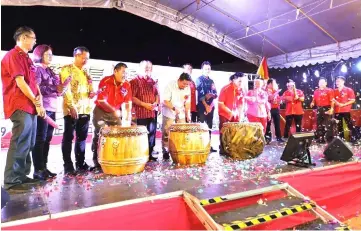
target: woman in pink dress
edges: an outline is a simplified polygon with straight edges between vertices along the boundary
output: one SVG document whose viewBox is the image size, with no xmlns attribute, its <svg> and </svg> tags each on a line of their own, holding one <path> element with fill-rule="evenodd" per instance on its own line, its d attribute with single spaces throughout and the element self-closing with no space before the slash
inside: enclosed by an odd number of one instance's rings
<svg viewBox="0 0 361 231">
<path fill-rule="evenodd" d="M 264 82 L 260 79 L 256 79 L 254 82 L 254 88 L 253 90 L 249 90 L 246 97 L 245 97 L 247 104 L 247 117 L 250 123 L 251 122 L 260 122 L 263 126 L 264 133 L 265 135 L 267 125 L 267 121 L 271 119 L 270 110 L 270 106 L 268 102 L 268 95 L 266 91 L 262 89 L 263 83 Z"/>
</svg>

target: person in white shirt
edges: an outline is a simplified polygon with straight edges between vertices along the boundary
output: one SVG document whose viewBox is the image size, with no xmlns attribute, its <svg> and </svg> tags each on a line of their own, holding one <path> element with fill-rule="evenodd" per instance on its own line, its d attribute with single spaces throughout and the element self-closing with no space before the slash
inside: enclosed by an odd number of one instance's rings
<svg viewBox="0 0 361 231">
<path fill-rule="evenodd" d="M 162 123 L 162 140 L 163 160 L 169 160 L 168 139 L 168 135 L 170 126 L 174 123 L 185 123 L 186 121 L 190 121 L 190 97 L 191 93 L 189 85 L 192 80 L 190 75 L 186 73 L 182 73 L 178 79 L 179 80 L 172 81 L 167 85 L 164 91 L 163 100 L 163 108 L 162 112 L 163 116 Z"/>
</svg>

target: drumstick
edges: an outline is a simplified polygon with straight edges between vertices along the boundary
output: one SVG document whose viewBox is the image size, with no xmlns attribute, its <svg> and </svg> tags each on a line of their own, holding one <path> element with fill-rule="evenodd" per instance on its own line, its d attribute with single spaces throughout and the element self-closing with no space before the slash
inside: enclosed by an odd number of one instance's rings
<svg viewBox="0 0 361 231">
<path fill-rule="evenodd" d="M 53 119 L 46 115 L 44 119 L 45 119 L 48 124 L 57 129 L 59 128 L 59 126 Z"/>
<path fill-rule="evenodd" d="M 286 122 L 285 118 L 281 115 L 280 116 L 281 120 L 285 123 Z"/>
</svg>

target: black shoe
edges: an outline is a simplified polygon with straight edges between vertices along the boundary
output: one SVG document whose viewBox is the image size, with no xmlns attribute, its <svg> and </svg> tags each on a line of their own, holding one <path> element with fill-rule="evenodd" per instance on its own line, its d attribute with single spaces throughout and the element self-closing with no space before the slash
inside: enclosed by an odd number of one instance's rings
<svg viewBox="0 0 361 231">
<path fill-rule="evenodd" d="M 88 163 L 83 162 L 85 163 L 80 164 L 76 164 L 76 170 L 81 171 L 81 170 L 86 171 L 87 171 L 91 168 L 86 164 Z"/>
<path fill-rule="evenodd" d="M 64 168 L 64 175 L 69 176 L 76 176 L 77 174 L 77 173 L 73 167 L 68 167 L 70 168 Z"/>
<path fill-rule="evenodd" d="M 51 172 L 47 169 L 45 170 L 49 177 L 52 178 L 57 176 L 57 174 Z"/>
<path fill-rule="evenodd" d="M 212 148 L 214 147 L 211 147 L 210 152 L 216 152 L 218 151 Z"/>
<path fill-rule="evenodd" d="M 80 173 L 84 173 L 88 171 L 90 171 L 90 167 L 84 162 L 83 164 L 79 165 L 77 165 L 76 171 Z"/>
<path fill-rule="evenodd" d="M 277 138 L 277 142 L 282 143 L 283 143 L 285 142 L 286 141 L 281 138 Z"/>
<path fill-rule="evenodd" d="M 39 184 L 41 182 L 37 179 L 34 179 L 26 177 L 26 179 L 22 181 L 22 184 L 35 185 Z"/>
<path fill-rule="evenodd" d="M 157 161 L 158 159 L 152 156 L 150 156 L 148 161 L 150 162 L 153 161 Z"/>
<path fill-rule="evenodd" d="M 102 169 L 100 165 L 98 164 L 97 164 L 92 167 L 90 167 L 90 171 L 98 173 L 101 173 L 102 171 Z"/>
<path fill-rule="evenodd" d="M 222 156 L 226 156 L 228 154 L 222 149 L 220 149 L 219 154 Z"/>
<path fill-rule="evenodd" d="M 38 180 L 45 181 L 49 178 L 49 176 L 46 171 L 47 170 L 43 170 L 39 171 L 35 171 L 33 175 L 33 178 Z"/>
</svg>

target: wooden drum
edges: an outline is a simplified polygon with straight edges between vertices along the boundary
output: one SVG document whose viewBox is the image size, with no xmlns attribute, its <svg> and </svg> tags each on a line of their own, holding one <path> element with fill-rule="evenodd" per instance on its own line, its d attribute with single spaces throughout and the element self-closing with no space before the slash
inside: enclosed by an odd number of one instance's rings
<svg viewBox="0 0 361 231">
<path fill-rule="evenodd" d="M 209 130 L 207 125 L 202 123 L 178 123 L 170 126 L 169 132 L 169 151 L 174 162 L 183 165 L 188 165 L 205 163 L 208 157 L 210 150 L 210 143 Z"/>
<path fill-rule="evenodd" d="M 254 158 L 262 153 L 266 142 L 264 137 L 262 124 L 258 123 L 249 123 L 227 122 L 229 123 L 224 123 L 221 131 L 222 133 L 222 144 L 226 153 L 234 159 L 242 160 Z"/>
<path fill-rule="evenodd" d="M 98 160 L 104 173 L 114 175 L 124 175 L 142 172 L 149 158 L 148 132 L 145 126 L 134 126 L 130 127 L 112 126 L 106 126 L 101 129 L 100 134 L 98 154 Z"/>
</svg>

